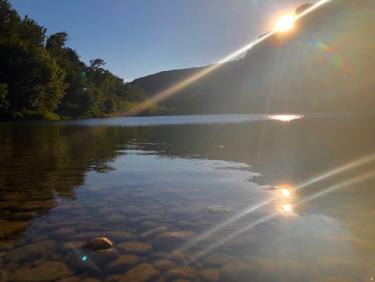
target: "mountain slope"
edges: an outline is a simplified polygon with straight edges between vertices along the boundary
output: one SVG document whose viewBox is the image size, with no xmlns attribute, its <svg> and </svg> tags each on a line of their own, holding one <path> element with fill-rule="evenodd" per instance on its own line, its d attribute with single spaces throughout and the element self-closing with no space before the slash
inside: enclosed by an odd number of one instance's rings
<svg viewBox="0 0 375 282">
<path fill-rule="evenodd" d="M 173 108 L 177 114 L 198 113 L 235 113 L 258 112 L 288 112 L 292 111 L 305 112 L 340 111 L 371 111 L 375 101 L 373 71 L 375 63 L 375 29 L 375 0 L 333 0 L 299 20 L 293 32 L 273 35 L 249 51 L 243 59 L 225 64 L 212 73 L 160 103 L 161 106 Z M 196 68 L 163 72 L 135 80 L 133 84 L 145 90 L 148 95 L 152 96 L 202 69 Z"/>
</svg>

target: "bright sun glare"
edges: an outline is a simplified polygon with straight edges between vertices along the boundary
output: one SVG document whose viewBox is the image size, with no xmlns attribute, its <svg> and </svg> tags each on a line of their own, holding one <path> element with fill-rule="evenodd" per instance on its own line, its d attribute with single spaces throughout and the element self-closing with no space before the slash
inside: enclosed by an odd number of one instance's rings
<svg viewBox="0 0 375 282">
<path fill-rule="evenodd" d="M 286 32 L 292 29 L 294 25 L 295 19 L 296 18 L 292 15 L 285 15 L 278 20 L 276 24 L 276 31 L 281 32 Z"/>
<path fill-rule="evenodd" d="M 282 195 L 285 197 L 289 197 L 290 195 L 290 191 L 287 189 L 285 188 L 281 190 Z"/>
</svg>

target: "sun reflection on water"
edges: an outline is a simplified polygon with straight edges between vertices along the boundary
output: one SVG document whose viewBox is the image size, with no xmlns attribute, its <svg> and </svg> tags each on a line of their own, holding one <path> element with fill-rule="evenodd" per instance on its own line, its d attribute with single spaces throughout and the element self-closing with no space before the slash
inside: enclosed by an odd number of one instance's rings
<svg viewBox="0 0 375 282">
<path fill-rule="evenodd" d="M 284 122 L 288 122 L 296 120 L 302 119 L 305 117 L 302 115 L 298 115 L 289 114 L 285 115 L 270 115 L 269 114 L 268 119 L 278 121 Z"/>
<path fill-rule="evenodd" d="M 293 208 L 292 205 L 288 204 L 284 204 L 282 207 L 283 214 L 284 213 L 291 213 L 293 212 Z"/>
<path fill-rule="evenodd" d="M 295 213 L 294 208 L 292 204 L 294 200 L 294 195 L 292 195 L 292 194 L 295 189 L 290 185 L 284 184 L 282 185 L 276 186 L 277 189 L 280 194 L 276 198 L 278 203 L 277 204 L 279 212 L 283 215 L 295 215 Z"/>
</svg>

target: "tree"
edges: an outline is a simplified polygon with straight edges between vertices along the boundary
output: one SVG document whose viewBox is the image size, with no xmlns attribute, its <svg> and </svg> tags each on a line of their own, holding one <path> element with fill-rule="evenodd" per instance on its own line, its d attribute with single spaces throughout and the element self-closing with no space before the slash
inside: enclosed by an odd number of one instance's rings
<svg viewBox="0 0 375 282">
<path fill-rule="evenodd" d="M 61 32 L 53 34 L 47 38 L 46 47 L 47 49 L 52 55 L 57 56 L 58 56 L 65 46 L 65 44 L 68 38 L 68 34 L 65 32 Z"/>
<path fill-rule="evenodd" d="M 123 80 L 104 69 L 105 61 L 99 58 L 92 60 L 88 66 L 80 60 L 78 53 L 65 45 L 69 35 L 65 32 L 60 32 L 50 35 L 46 40 L 46 29 L 27 16 L 22 19 L 6 0 L 0 0 L 0 112 L 6 112 L 10 116 L 33 112 L 38 116 L 45 116 L 49 113 L 55 113 L 68 117 L 95 117 L 109 115 L 122 108 L 130 101 L 143 99 L 140 91 L 135 87 L 129 87 Z"/>
<path fill-rule="evenodd" d="M 33 45 L 43 46 L 45 41 L 46 35 L 46 28 L 43 27 L 38 25 L 35 21 L 31 19 L 27 16 L 25 16 L 20 25 L 20 39 L 25 42 L 29 44 L 35 44 Z"/>
<path fill-rule="evenodd" d="M 26 45 L 21 42 L 14 41 L 0 44 L 0 70 L 2 70 L 0 74 L 0 81 L 4 81 L 8 84 L 9 96 L 9 110 L 14 112 L 37 111 L 42 111 L 53 112 L 57 107 L 64 94 L 66 87 L 64 80 L 65 74 L 44 48 L 40 47 Z"/>
</svg>

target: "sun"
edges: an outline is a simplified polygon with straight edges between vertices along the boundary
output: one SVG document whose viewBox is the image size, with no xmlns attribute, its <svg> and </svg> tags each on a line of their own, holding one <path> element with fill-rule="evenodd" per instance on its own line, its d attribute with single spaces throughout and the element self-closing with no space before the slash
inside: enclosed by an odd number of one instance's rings
<svg viewBox="0 0 375 282">
<path fill-rule="evenodd" d="M 292 29 L 294 25 L 295 19 L 296 18 L 292 15 L 286 15 L 282 17 L 276 22 L 276 24 L 275 28 L 277 32 L 286 32 Z"/>
</svg>

